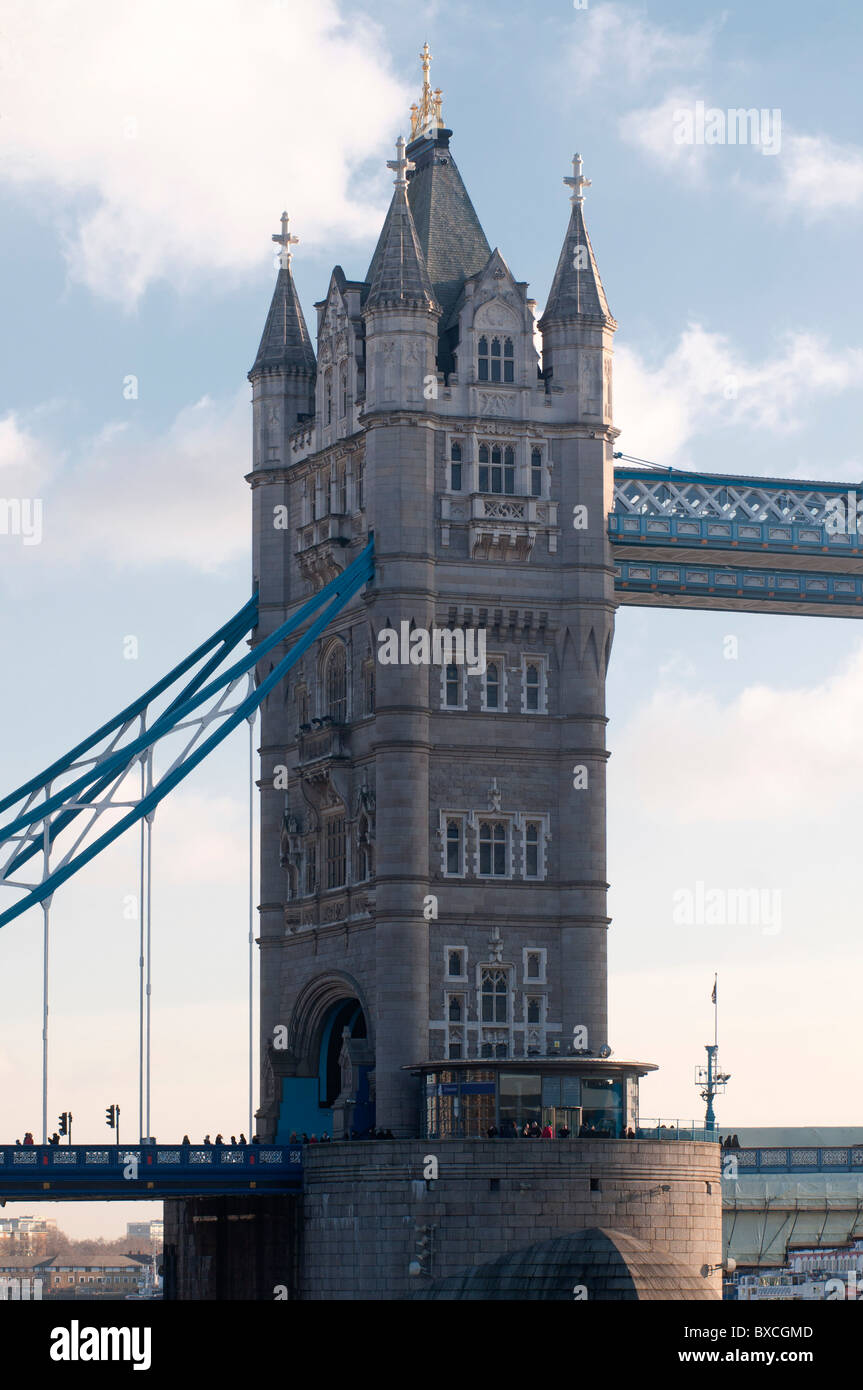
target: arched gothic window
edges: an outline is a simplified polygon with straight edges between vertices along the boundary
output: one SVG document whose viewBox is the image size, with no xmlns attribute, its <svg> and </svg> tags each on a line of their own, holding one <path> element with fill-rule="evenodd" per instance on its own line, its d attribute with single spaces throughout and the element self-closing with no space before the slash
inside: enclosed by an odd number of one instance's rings
<svg viewBox="0 0 863 1390">
<path fill-rule="evenodd" d="M 512 383 L 514 379 L 514 348 L 512 339 L 493 336 L 490 341 L 486 335 L 481 335 L 478 344 L 478 381 L 504 382 Z"/>
<path fill-rule="evenodd" d="M 482 970 L 480 999 L 481 1003 L 481 1019 L 482 1023 L 503 1024 L 508 1023 L 508 973 L 502 969 L 487 968 Z"/>
<path fill-rule="evenodd" d="M 348 375 L 347 362 L 341 364 L 339 375 L 339 414 L 340 418 L 344 418 L 347 411 L 347 389 Z"/>
<path fill-rule="evenodd" d="M 507 827 L 501 822 L 482 821 L 480 825 L 479 838 L 479 873 L 483 876 L 505 877 L 507 873 Z"/>
<path fill-rule="evenodd" d="M 347 667 L 345 646 L 338 641 L 331 650 L 326 660 L 324 684 L 326 703 L 326 712 L 335 723 L 347 723 Z"/>
<path fill-rule="evenodd" d="M 539 498 L 542 494 L 542 452 L 538 449 L 533 449 L 531 453 L 531 495 Z"/>
<path fill-rule="evenodd" d="M 479 465 L 478 472 L 479 491 L 512 495 L 515 491 L 515 470 L 514 451 L 511 446 L 481 444 L 478 451 Z"/>
</svg>

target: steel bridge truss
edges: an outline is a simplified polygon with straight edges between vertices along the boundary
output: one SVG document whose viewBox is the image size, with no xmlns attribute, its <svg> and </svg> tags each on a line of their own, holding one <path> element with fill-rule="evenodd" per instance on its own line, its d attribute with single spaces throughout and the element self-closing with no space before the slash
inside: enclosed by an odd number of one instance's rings
<svg viewBox="0 0 863 1390">
<path fill-rule="evenodd" d="M 218 670 L 257 623 L 257 597 L 252 598 L 234 617 L 135 702 L 52 765 L 0 801 L 0 816 L 11 811 L 11 818 L 0 824 L 0 887 L 18 890 L 23 896 L 0 914 L 0 928 L 35 904 L 49 905 L 53 892 L 135 824 L 152 818 L 158 804 L 244 720 L 253 720 L 260 704 L 374 572 L 372 540 L 348 568 L 302 605 L 297 612 L 233 664 Z M 313 618 L 300 639 L 276 661 L 267 676 L 256 683 L 256 666 Z M 170 738 L 180 741 L 163 772 L 154 774 L 154 753 L 158 744 Z M 94 837 L 97 825 L 108 816 L 113 823 Z M 137 764 L 141 773 L 136 787 L 134 773 Z"/>
<path fill-rule="evenodd" d="M 621 602 L 631 604 L 858 617 L 863 616 L 863 493 L 843 484 L 702 474 L 678 470 L 617 467 L 608 531 L 616 564 L 615 587 Z"/>
</svg>

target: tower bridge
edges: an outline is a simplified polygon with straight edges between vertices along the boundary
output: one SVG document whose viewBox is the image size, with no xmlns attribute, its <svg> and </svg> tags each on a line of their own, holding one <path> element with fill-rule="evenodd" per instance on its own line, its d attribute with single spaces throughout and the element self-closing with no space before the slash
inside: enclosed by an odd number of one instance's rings
<svg viewBox="0 0 863 1390">
<path fill-rule="evenodd" d="M 317 311 L 315 352 L 290 266 L 298 239 L 282 214 L 276 286 L 252 370 L 253 600 L 129 709 L 0 803 L 0 888 L 11 890 L 0 927 L 38 906 L 45 940 L 43 1128 L 47 1131 L 48 938 L 52 895 L 126 829 L 149 826 L 160 802 L 229 733 L 260 715 L 259 1147 L 229 1161 L 178 1146 L 136 1151 L 165 1207 L 179 1293 L 215 1297 L 227 1260 L 240 1280 L 248 1250 L 232 1246 L 224 1221 L 266 1216 L 279 1241 L 257 1250 L 260 1290 L 289 1262 L 292 1293 L 305 1298 L 408 1297 L 414 1264 L 430 1283 L 563 1234 L 573 1236 L 572 1259 L 586 1260 L 595 1229 L 691 1297 L 718 1297 L 721 1244 L 720 1152 L 712 1133 L 668 1143 L 639 1129 L 638 1088 L 652 1063 L 614 1058 L 608 1033 L 606 983 L 605 683 L 619 604 L 860 617 L 863 603 L 861 549 L 843 484 L 639 467 L 616 461 L 612 387 L 613 319 L 584 218 L 586 179 L 575 155 L 562 249 L 542 317 L 499 250 L 489 244 L 454 160 L 426 50 L 410 142 L 397 141 L 392 199 L 366 275 L 352 280 L 336 265 Z M 117 1163 L 41 1148 L 33 1161 L 0 1147 L 0 1199 L 37 1180 L 53 1195 L 120 1191 Z M 485 669 L 377 661 L 378 634 L 480 628 L 486 635 Z M 532 1122 L 572 1133 L 568 1143 L 526 1145 L 501 1138 Z M 291 1135 L 305 1130 L 333 1138 L 293 1159 Z M 418 1231 L 434 1231 L 433 1264 L 412 1257 Z M 387 1143 L 352 1142 L 373 1127 L 392 1132 Z M 149 1133 L 149 1074 L 141 1102 L 141 1135 Z M 165 772 L 155 773 L 155 750 L 172 747 Z M 251 651 L 237 660 L 233 651 L 251 633 Z"/>
</svg>

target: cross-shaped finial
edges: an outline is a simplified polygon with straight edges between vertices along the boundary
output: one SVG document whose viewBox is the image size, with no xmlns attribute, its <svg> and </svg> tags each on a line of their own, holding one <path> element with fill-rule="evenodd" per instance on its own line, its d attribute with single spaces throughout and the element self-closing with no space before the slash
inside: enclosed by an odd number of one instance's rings
<svg viewBox="0 0 863 1390">
<path fill-rule="evenodd" d="M 289 233 L 289 218 L 287 213 L 283 212 L 281 216 L 281 233 L 272 235 L 272 241 L 279 244 L 282 249 L 279 255 L 281 268 L 286 269 L 290 266 L 292 254 L 290 250 L 291 245 L 299 243 L 299 238 Z"/>
<path fill-rule="evenodd" d="M 387 167 L 396 172 L 395 187 L 406 187 L 407 182 L 406 175 L 408 171 L 412 171 L 415 167 L 415 163 L 405 157 L 406 143 L 404 137 L 400 135 L 396 143 L 397 157 L 396 161 L 387 161 Z"/>
<path fill-rule="evenodd" d="M 570 201 L 574 204 L 582 205 L 584 201 L 583 189 L 591 186 L 591 181 L 582 176 L 583 162 L 580 154 L 576 153 L 573 157 L 572 163 L 573 167 L 573 176 L 564 178 L 564 183 L 574 189 Z"/>
</svg>

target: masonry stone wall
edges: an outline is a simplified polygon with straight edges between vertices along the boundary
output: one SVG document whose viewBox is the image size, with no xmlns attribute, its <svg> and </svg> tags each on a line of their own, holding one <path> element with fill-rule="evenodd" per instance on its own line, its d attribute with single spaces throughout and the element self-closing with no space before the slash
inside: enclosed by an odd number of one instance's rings
<svg viewBox="0 0 863 1390">
<path fill-rule="evenodd" d="M 693 1272 L 721 1261 L 721 1199 L 718 1145 L 708 1143 L 586 1139 L 566 1141 L 519 1140 L 340 1143 L 305 1149 L 304 1233 L 298 1292 L 302 1299 L 404 1299 L 416 1289 L 418 1279 L 408 1274 L 420 1228 L 432 1226 L 433 1278 L 439 1278 L 521 1247 L 591 1226 L 620 1230 L 672 1255 Z M 439 1177 L 431 1182 L 422 1177 L 428 1155 L 438 1159 Z M 722 1297 L 718 1274 L 704 1281 L 717 1298 Z"/>
</svg>

